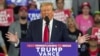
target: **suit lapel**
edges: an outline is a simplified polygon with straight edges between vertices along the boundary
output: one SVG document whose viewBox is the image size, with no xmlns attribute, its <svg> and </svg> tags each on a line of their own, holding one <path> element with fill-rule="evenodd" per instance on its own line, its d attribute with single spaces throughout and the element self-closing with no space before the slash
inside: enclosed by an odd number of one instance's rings
<svg viewBox="0 0 100 56">
<path fill-rule="evenodd" d="M 59 25 L 57 25 L 55 20 L 53 18 L 53 23 L 51 36 L 50 42 L 52 42 L 56 41 L 56 37 L 55 39 L 57 31 L 57 26 Z"/>
<path fill-rule="evenodd" d="M 42 42 L 42 19 L 36 24 L 38 25 L 36 31 L 37 29 L 37 39 L 36 37 L 37 41 Z"/>
</svg>

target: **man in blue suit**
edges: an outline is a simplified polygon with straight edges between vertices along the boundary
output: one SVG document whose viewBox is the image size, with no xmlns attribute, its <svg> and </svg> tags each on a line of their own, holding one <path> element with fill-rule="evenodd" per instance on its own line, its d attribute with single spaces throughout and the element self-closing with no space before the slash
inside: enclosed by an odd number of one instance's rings
<svg viewBox="0 0 100 56">
<path fill-rule="evenodd" d="M 71 42 L 70 37 L 69 39 L 66 25 L 61 22 L 54 19 L 53 16 L 54 18 L 53 4 L 51 3 L 42 3 L 40 7 L 42 19 L 36 20 L 37 21 L 32 21 L 29 26 L 27 33 L 27 37 L 23 39 L 19 40 L 21 41 L 36 42 Z M 13 33 L 8 32 L 8 34 L 6 34 L 6 35 L 8 39 L 8 41 L 15 43 L 18 43 L 19 42 L 18 38 L 17 33 L 15 34 L 11 34 Z M 81 33 L 78 38 L 78 42 L 81 43 L 85 42 L 87 39 L 88 35 L 81 36 Z M 46 24 L 48 26 L 48 30 L 47 27 L 45 31 L 45 28 Z"/>
</svg>

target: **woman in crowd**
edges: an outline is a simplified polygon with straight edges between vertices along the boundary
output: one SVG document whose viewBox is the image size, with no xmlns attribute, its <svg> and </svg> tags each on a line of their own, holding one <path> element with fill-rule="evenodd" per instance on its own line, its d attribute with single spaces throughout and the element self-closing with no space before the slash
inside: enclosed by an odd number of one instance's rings
<svg viewBox="0 0 100 56">
<path fill-rule="evenodd" d="M 77 36 L 78 38 L 79 34 L 83 35 L 83 34 L 79 29 L 78 31 L 77 26 L 74 18 L 69 17 L 68 19 L 67 17 L 67 23 L 68 31 L 68 35 L 73 42 L 76 42 L 77 40 Z M 87 43 L 84 43 L 78 46 L 79 49 L 78 50 L 79 54 L 81 50 L 84 51 L 87 47 L 88 46 Z"/>
<path fill-rule="evenodd" d="M 67 17 L 67 23 L 69 36 L 72 41 L 75 42 L 76 41 L 78 36 L 80 36 L 78 35 L 83 33 L 79 30 L 77 28 L 74 18 L 69 17 L 68 19 Z"/>
<path fill-rule="evenodd" d="M 92 56 L 93 55 L 93 56 L 100 56 L 100 48 L 99 47 L 100 45 L 99 45 L 98 38 L 97 37 L 98 35 L 97 36 L 96 35 L 94 35 L 96 31 L 95 30 L 94 28 L 96 28 L 96 30 L 100 28 L 100 11 L 96 11 L 94 12 L 94 19 L 93 20 L 94 20 L 94 25 L 90 29 L 88 29 L 87 34 L 89 34 L 91 36 L 90 39 L 89 39 L 87 48 L 84 50 L 82 48 L 80 48 L 80 56 Z M 94 29 L 94 30 L 93 29 Z M 94 35 L 94 36 L 93 35 Z"/>
<path fill-rule="evenodd" d="M 86 34 L 86 32 L 89 28 L 93 26 L 93 19 L 91 15 L 90 14 L 90 10 L 91 8 L 89 3 L 88 2 L 84 2 L 84 4 L 83 2 L 81 6 L 82 12 L 82 13 L 76 17 L 76 22 L 79 30 L 81 30 L 83 34 Z"/>
</svg>

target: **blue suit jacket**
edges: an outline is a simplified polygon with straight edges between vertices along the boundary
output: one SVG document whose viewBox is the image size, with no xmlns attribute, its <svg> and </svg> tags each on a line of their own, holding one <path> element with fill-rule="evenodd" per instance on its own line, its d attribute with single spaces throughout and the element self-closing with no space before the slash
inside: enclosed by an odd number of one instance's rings
<svg viewBox="0 0 100 56">
<path fill-rule="evenodd" d="M 61 22 L 54 19 L 53 20 L 53 25 L 52 29 L 51 38 L 50 42 L 63 42 L 67 41 L 67 42 L 71 41 L 69 37 L 68 36 L 67 28 L 66 25 Z M 33 21 L 31 22 L 28 29 L 26 38 L 24 39 L 21 40 L 25 42 L 27 42 L 25 41 L 32 42 L 42 42 L 42 21 L 43 23 L 42 19 L 38 19 L 40 20 Z"/>
</svg>

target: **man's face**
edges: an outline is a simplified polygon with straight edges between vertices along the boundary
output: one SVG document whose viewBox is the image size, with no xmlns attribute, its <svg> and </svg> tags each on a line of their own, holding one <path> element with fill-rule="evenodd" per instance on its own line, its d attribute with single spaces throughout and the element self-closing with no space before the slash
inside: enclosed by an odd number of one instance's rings
<svg viewBox="0 0 100 56">
<path fill-rule="evenodd" d="M 94 20 L 95 25 L 96 24 L 100 24 L 100 15 L 98 14 L 96 16 L 95 14 Z"/>
<path fill-rule="evenodd" d="M 34 0 L 29 6 L 29 9 L 33 9 L 33 10 L 37 8 L 36 3 Z"/>
<path fill-rule="evenodd" d="M 28 15 L 27 11 L 25 10 L 20 10 L 19 12 L 19 16 L 22 17 L 27 17 Z"/>
<path fill-rule="evenodd" d="M 89 40 L 89 45 L 92 47 L 94 47 L 98 45 L 98 41 L 96 40 Z"/>
<path fill-rule="evenodd" d="M 54 14 L 53 7 L 50 5 L 44 5 L 46 6 L 42 6 L 41 9 L 41 15 L 44 20 L 45 16 L 48 16 L 50 20 L 51 19 L 52 19 Z"/>
<path fill-rule="evenodd" d="M 56 4 L 58 9 L 64 9 L 64 4 L 63 0 L 58 0 L 57 4 Z"/>
</svg>

